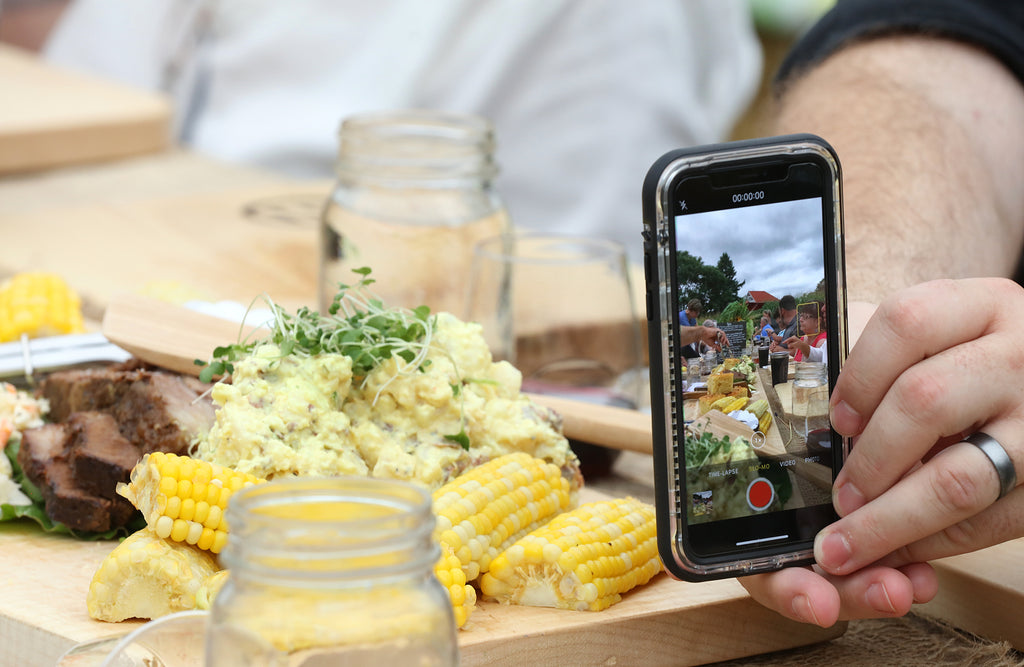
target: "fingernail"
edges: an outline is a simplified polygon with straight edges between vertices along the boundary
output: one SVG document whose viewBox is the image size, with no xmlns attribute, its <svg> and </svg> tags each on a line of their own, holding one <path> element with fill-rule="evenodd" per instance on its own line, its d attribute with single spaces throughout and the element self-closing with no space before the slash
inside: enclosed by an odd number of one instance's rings
<svg viewBox="0 0 1024 667">
<path fill-rule="evenodd" d="M 850 436 L 858 434 L 862 430 L 863 420 L 860 414 L 851 406 L 845 401 L 840 400 L 832 406 L 831 415 L 831 420 L 834 428 L 842 434 Z"/>
<path fill-rule="evenodd" d="M 850 558 L 852 554 L 850 546 L 845 536 L 837 532 L 823 532 L 818 534 L 815 540 L 814 549 L 815 558 L 819 565 L 827 571 L 833 574 L 841 574 L 840 569 Z"/>
<path fill-rule="evenodd" d="M 888 614 L 895 614 L 896 610 L 883 583 L 877 583 L 870 586 L 866 593 L 866 601 L 876 611 Z"/>
<path fill-rule="evenodd" d="M 809 599 L 807 595 L 798 595 L 793 599 L 792 606 L 792 610 L 797 619 L 803 622 L 812 623 L 816 625 L 821 625 L 814 611 Z"/>
<path fill-rule="evenodd" d="M 865 497 L 856 486 L 848 482 L 843 483 L 839 482 L 835 488 L 833 496 L 833 503 L 836 510 L 840 516 L 845 516 L 858 509 L 866 503 Z"/>
</svg>

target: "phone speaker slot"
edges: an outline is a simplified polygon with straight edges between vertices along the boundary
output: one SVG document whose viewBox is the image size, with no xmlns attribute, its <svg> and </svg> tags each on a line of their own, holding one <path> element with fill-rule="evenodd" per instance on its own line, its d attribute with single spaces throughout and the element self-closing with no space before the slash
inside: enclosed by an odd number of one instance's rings
<svg viewBox="0 0 1024 667">
<path fill-rule="evenodd" d="M 767 164 L 740 169 L 727 169 L 711 172 L 709 176 L 712 188 L 730 188 L 740 186 L 781 181 L 787 178 L 790 165 L 780 164 Z"/>
</svg>

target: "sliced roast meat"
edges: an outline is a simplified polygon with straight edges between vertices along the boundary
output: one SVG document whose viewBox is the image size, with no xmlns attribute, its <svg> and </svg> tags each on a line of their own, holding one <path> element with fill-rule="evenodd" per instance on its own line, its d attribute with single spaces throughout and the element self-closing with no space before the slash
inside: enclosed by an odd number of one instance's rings
<svg viewBox="0 0 1024 667">
<path fill-rule="evenodd" d="M 206 392 L 209 386 L 197 381 L 129 362 L 123 365 L 97 369 L 59 371 L 49 375 L 42 384 L 41 395 L 49 401 L 51 423 L 25 432 L 18 458 L 26 475 L 42 492 L 49 518 L 81 531 L 105 531 L 125 525 L 137 511 L 126 500 L 116 495 L 116 483 L 129 480 L 131 470 L 144 453 L 159 451 L 187 454 L 190 446 L 209 431 L 214 422 L 214 404 Z"/>
<path fill-rule="evenodd" d="M 18 455 L 18 461 L 29 480 L 38 487 L 43 496 L 46 513 L 52 520 L 62 523 L 73 530 L 102 532 L 125 525 L 135 513 L 134 508 L 122 498 L 109 499 L 85 491 L 75 479 L 68 458 L 68 451 L 71 440 L 71 426 L 67 424 L 51 424 L 24 431 Z"/>
<path fill-rule="evenodd" d="M 161 372 L 145 373 L 133 382 L 110 412 L 120 426 L 121 433 L 144 453 L 161 451 L 187 455 L 190 446 L 200 437 L 208 433 L 214 424 L 215 416 L 213 401 L 207 396 L 202 396 L 176 375 Z"/>
<path fill-rule="evenodd" d="M 44 498 L 47 515 L 53 520 L 64 524 L 72 530 L 102 532 L 123 526 L 131 518 L 133 507 L 122 498 L 113 500 L 88 493 L 79 487 L 73 477 L 70 465 L 65 460 L 57 459 L 48 464 L 46 484 L 39 486 Z"/>
<path fill-rule="evenodd" d="M 48 465 L 55 460 L 64 460 L 66 456 L 66 449 L 70 434 L 70 428 L 65 424 L 48 423 L 36 428 L 28 429 L 23 432 L 22 439 L 17 458 L 18 462 L 27 478 L 36 486 L 41 487 L 45 485 L 48 472 Z"/>
<path fill-rule="evenodd" d="M 115 490 L 118 482 L 128 482 L 131 470 L 141 457 L 140 450 L 121 434 L 118 423 L 111 414 L 98 412 L 78 412 L 71 415 L 66 423 L 70 426 L 69 461 L 75 482 L 85 492 L 113 500 L 120 499 Z"/>
<path fill-rule="evenodd" d="M 63 422 L 74 412 L 95 411 L 105 411 L 111 409 L 120 399 L 138 377 L 145 372 L 137 370 L 120 370 L 113 368 L 101 368 L 97 369 L 77 369 L 53 372 L 41 382 L 40 392 L 49 403 L 49 417 L 52 421 Z"/>
<path fill-rule="evenodd" d="M 202 382 L 199 378 L 187 375 L 181 375 L 183 376 L 178 376 L 181 381 L 198 395 L 207 395 L 213 386 L 213 383 Z"/>
</svg>

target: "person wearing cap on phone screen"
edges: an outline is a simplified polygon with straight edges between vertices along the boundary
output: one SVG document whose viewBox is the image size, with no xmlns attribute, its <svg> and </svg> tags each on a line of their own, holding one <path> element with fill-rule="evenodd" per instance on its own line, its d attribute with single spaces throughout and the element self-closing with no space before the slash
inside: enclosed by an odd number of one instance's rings
<svg viewBox="0 0 1024 667">
<path fill-rule="evenodd" d="M 797 335 L 799 331 L 799 319 L 797 315 L 797 306 L 795 297 L 788 294 L 779 299 L 779 318 L 778 323 L 779 329 L 778 333 L 772 334 L 770 337 L 772 341 L 772 352 L 787 349 L 785 341 L 790 338 Z"/>
</svg>

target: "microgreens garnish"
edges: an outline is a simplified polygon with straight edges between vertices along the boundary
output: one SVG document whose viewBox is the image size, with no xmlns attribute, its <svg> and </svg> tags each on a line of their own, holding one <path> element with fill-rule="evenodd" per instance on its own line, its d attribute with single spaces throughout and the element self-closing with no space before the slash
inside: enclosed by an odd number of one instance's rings
<svg viewBox="0 0 1024 667">
<path fill-rule="evenodd" d="M 361 277 L 354 285 L 340 284 L 326 315 L 302 306 L 293 316 L 264 294 L 262 298 L 272 312 L 273 320 L 270 337 L 254 341 L 246 339 L 230 345 L 215 348 L 211 361 L 194 360 L 196 365 L 204 366 L 199 377 L 203 382 L 212 382 L 217 376 L 230 375 L 234 370 L 234 362 L 252 353 L 258 344 L 269 342 L 277 345 L 282 356 L 308 357 L 324 353 L 343 354 L 351 359 L 353 377 L 363 381 L 372 370 L 388 359 L 398 357 L 398 375 L 425 371 L 431 362 L 427 357 L 436 325 L 436 316 L 432 316 L 427 305 L 411 309 L 388 307 L 367 289 L 376 281 L 369 277 L 372 269 L 363 267 L 352 271 Z M 465 430 L 465 416 L 460 404 L 460 433 L 443 436 L 468 450 L 469 440 Z M 453 394 L 464 402 L 456 383 L 453 387 Z M 391 380 L 377 391 L 378 397 Z"/>
</svg>

